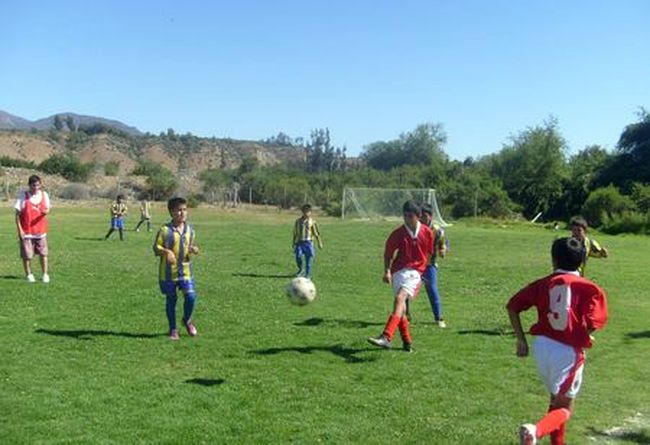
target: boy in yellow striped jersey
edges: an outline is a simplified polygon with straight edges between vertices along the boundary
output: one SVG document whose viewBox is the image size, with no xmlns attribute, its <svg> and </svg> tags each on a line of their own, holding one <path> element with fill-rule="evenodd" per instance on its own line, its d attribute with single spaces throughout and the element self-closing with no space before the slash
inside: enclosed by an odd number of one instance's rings
<svg viewBox="0 0 650 445">
<path fill-rule="evenodd" d="M 145 199 L 141 202 L 140 209 L 140 213 L 141 215 L 140 220 L 135 229 L 136 232 L 139 232 L 141 226 L 145 221 L 147 225 L 147 231 L 151 233 L 151 202 Z"/>
<path fill-rule="evenodd" d="M 187 202 L 184 198 L 176 197 L 168 200 L 168 209 L 172 220 L 161 228 L 156 236 L 153 248 L 155 255 L 160 256 L 159 277 L 160 290 L 166 297 L 166 312 L 169 324 L 169 339 L 174 340 L 179 340 L 179 332 L 176 326 L 176 316 L 177 288 L 184 293 L 184 301 L 183 322 L 189 335 L 193 337 L 197 335 L 197 330 L 192 321 L 192 315 L 196 302 L 196 296 L 191 255 L 198 255 L 199 249 L 195 243 L 195 231 L 187 222 Z"/>
<path fill-rule="evenodd" d="M 109 209 L 111 214 L 111 226 L 105 238 L 107 241 L 115 230 L 119 231 L 120 240 L 124 241 L 124 218 L 128 210 L 127 206 L 124 202 L 124 195 L 120 194 L 116 197 L 116 202 L 111 205 Z"/>
<path fill-rule="evenodd" d="M 571 231 L 573 237 L 580 241 L 582 246 L 583 258 L 582 262 L 578 270 L 581 276 L 584 276 L 587 260 L 589 257 L 598 258 L 607 258 L 609 254 L 607 249 L 601 246 L 595 239 L 587 237 L 587 232 L 588 226 L 587 221 L 582 217 L 578 216 L 573 218 L 570 223 Z"/>
<path fill-rule="evenodd" d="M 315 250 L 313 240 L 316 240 L 320 249 L 322 249 L 323 245 L 320 232 L 317 223 L 311 216 L 311 204 L 305 204 L 301 207 L 302 215 L 295 221 L 293 235 L 293 246 L 296 263 L 299 269 L 295 276 L 300 276 L 303 272 L 303 255 L 305 259 L 305 264 L 304 277 L 311 278 L 312 267 L 315 254 Z"/>
</svg>

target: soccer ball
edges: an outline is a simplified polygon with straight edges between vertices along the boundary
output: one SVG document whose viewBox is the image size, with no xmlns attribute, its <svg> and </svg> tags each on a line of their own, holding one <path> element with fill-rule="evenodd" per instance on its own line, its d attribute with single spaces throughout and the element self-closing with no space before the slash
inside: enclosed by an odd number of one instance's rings
<svg viewBox="0 0 650 445">
<path fill-rule="evenodd" d="M 293 304 L 300 305 L 305 305 L 313 301 L 316 296 L 316 289 L 313 282 L 309 278 L 303 277 L 297 277 L 292 280 L 287 287 L 287 294 Z"/>
</svg>

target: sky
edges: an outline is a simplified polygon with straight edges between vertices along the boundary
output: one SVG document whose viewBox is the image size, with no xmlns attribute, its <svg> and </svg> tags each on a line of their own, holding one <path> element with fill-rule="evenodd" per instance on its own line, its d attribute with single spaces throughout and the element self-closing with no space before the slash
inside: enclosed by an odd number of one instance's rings
<svg viewBox="0 0 650 445">
<path fill-rule="evenodd" d="M 650 0 L 539 0 L 429 1 L 362 0 L 184 1 L 150 0 L 46 1 L 2 0 L 0 4 L 0 109 L 31 120 L 66 111 L 112 118 L 156 134 L 171 127 L 178 133 L 257 140 L 283 132 L 293 137 L 308 137 L 312 129 L 329 127 L 333 142 L 357 156 L 369 142 L 394 139 L 424 122 L 441 123 L 449 137 L 445 149 L 452 158 L 460 160 L 496 152 L 513 136 L 554 116 L 572 154 L 594 143 L 613 150 L 624 126 L 637 120 L 638 107 L 650 108 Z"/>
</svg>

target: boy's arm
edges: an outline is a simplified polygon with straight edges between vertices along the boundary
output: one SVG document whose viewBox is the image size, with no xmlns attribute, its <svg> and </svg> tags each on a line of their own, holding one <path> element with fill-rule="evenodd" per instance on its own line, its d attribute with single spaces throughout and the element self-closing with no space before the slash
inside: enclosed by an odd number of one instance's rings
<svg viewBox="0 0 650 445">
<path fill-rule="evenodd" d="M 190 253 L 195 254 L 193 255 L 198 255 L 200 251 L 199 247 L 196 245 L 195 240 L 195 231 L 192 229 L 190 237 L 190 244 L 189 249 Z"/>
<path fill-rule="evenodd" d="M 20 212 L 18 211 L 16 211 L 15 221 L 16 223 L 17 231 L 18 235 L 21 240 L 24 238 L 24 232 L 20 223 Z"/>
<path fill-rule="evenodd" d="M 597 241 L 593 239 L 589 239 L 590 245 L 591 243 L 589 254 L 590 257 L 599 258 L 607 258 L 608 256 L 608 250 L 600 245 Z"/>
<path fill-rule="evenodd" d="M 391 267 L 394 257 L 395 253 L 398 248 L 395 238 L 392 233 L 387 240 L 385 245 L 384 258 L 384 268 L 383 281 L 390 284 L 392 279 Z"/>
<path fill-rule="evenodd" d="M 316 238 L 319 248 L 321 249 L 323 248 L 323 244 L 319 228 L 316 222 L 314 221 L 312 229 L 313 236 Z"/>
<path fill-rule="evenodd" d="M 292 242 L 292 247 L 294 247 L 298 244 L 299 238 L 299 225 L 297 219 L 294 223 L 293 237 Z"/>
<path fill-rule="evenodd" d="M 154 252 L 156 256 L 165 256 L 167 261 L 172 264 L 176 264 L 176 257 L 173 250 L 164 247 L 164 236 L 163 229 L 160 229 L 156 237 L 153 247 Z"/>
<path fill-rule="evenodd" d="M 517 357 L 524 357 L 528 356 L 529 350 L 525 334 L 521 324 L 520 313 L 517 311 L 509 307 L 509 304 L 507 307 L 509 318 L 517 340 L 516 353 Z"/>
</svg>

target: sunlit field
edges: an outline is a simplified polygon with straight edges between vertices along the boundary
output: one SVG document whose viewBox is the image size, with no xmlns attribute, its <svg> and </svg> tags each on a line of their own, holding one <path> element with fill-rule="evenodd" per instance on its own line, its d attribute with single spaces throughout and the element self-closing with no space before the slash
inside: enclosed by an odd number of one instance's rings
<svg viewBox="0 0 650 445">
<path fill-rule="evenodd" d="M 461 222 L 448 229 L 452 252 L 441 266 L 439 279 L 448 329 L 435 326 L 425 293 L 413 305 L 415 354 L 403 353 L 398 337 L 390 351 L 371 348 L 365 338 L 380 333 L 392 303 L 390 288 L 381 282 L 383 242 L 396 222 L 367 223 L 318 217 L 326 247 L 317 254 L 314 278 L 319 294 L 315 303 L 304 307 L 291 306 L 283 290 L 295 271 L 291 247 L 293 213 L 268 211 L 234 213 L 211 209 L 190 209 L 202 254 L 194 260 L 199 299 L 194 319 L 200 335 L 190 339 L 183 329 L 178 343 L 168 340 L 163 299 L 157 286 L 157 261 L 152 252 L 153 233 L 131 231 L 138 220 L 130 216 L 126 241 L 102 241 L 109 224 L 106 209 L 77 207 L 54 209 L 50 219 L 51 284 L 30 284 L 23 280 L 12 212 L 7 208 L 0 213 L 0 420 L 0 443 L 386 443 L 515 444 L 518 424 L 538 420 L 549 403 L 531 359 L 515 358 L 515 344 L 504 308 L 507 299 L 522 286 L 550 271 L 549 245 L 558 232 L 539 227 L 481 222 Z M 596 236 L 612 253 L 607 260 L 591 260 L 586 273 L 610 295 L 610 325 L 596 336 L 595 346 L 588 354 L 584 385 L 568 428 L 568 443 L 650 443 L 650 297 L 648 293 L 650 238 Z M 166 219 L 161 206 L 153 216 L 157 226 Z M 533 314 L 524 317 L 528 326 Z"/>
</svg>

